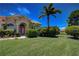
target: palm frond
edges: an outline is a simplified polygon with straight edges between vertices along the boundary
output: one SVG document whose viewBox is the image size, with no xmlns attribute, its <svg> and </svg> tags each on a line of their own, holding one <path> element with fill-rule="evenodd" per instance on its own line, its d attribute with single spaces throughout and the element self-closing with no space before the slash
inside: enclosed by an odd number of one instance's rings
<svg viewBox="0 0 79 59">
<path fill-rule="evenodd" d="M 56 9 L 54 8 L 54 7 L 50 9 L 52 10 Z"/>
<path fill-rule="evenodd" d="M 48 12 L 48 10 L 46 6 L 44 6 L 45 13 L 46 12 Z"/>
<path fill-rule="evenodd" d="M 50 10 L 50 14 L 53 14 L 51 15 L 56 14 L 56 11 L 52 10 Z"/>
<path fill-rule="evenodd" d="M 56 12 L 61 14 L 62 12 L 60 10 L 56 10 Z"/>
<path fill-rule="evenodd" d="M 48 9 L 51 9 L 53 5 L 51 2 L 48 6 Z"/>
<path fill-rule="evenodd" d="M 47 15 L 43 14 L 38 17 L 39 19 Z"/>
</svg>

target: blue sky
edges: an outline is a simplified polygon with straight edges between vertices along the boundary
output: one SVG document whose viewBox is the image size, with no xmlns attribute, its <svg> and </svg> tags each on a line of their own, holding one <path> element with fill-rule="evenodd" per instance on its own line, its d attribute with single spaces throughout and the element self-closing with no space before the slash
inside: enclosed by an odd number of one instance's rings
<svg viewBox="0 0 79 59">
<path fill-rule="evenodd" d="M 44 3 L 22 3 L 24 4 L 20 3 L 22 4 L 14 3 L 15 4 L 11 3 L 8 3 L 10 4 L 6 3 L 2 4 L 0 2 L 0 16 L 8 16 L 18 14 L 24 15 L 28 17 L 33 20 L 40 22 L 42 25 L 42 27 L 47 26 L 47 21 L 46 17 L 45 17 L 41 19 L 38 18 L 39 14 L 40 15 L 42 14 L 40 13 L 43 9 L 43 6 L 48 5 Z M 67 25 L 66 19 L 67 21 L 68 19 L 68 17 L 72 11 L 79 9 L 79 4 L 75 3 L 54 3 L 54 7 L 57 9 L 60 9 L 62 12 L 62 14 L 56 14 L 57 17 L 56 18 L 52 17 L 50 17 L 50 26 L 57 26 L 62 29 L 66 27 Z"/>
</svg>

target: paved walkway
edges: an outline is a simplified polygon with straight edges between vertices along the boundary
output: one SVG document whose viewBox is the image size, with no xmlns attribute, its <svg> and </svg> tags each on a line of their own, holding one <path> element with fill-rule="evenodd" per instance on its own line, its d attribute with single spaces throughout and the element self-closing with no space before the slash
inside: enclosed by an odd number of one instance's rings
<svg viewBox="0 0 79 59">
<path fill-rule="evenodd" d="M 6 38 L 0 38 L 0 40 L 12 40 L 17 38 L 18 39 L 23 39 L 27 37 L 25 36 L 20 36 L 22 37 L 18 37 Z"/>
</svg>

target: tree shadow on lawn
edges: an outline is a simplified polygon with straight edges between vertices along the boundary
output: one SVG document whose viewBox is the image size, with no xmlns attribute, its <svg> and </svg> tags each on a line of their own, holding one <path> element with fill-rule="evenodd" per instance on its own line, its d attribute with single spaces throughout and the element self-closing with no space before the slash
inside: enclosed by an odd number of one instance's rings
<svg viewBox="0 0 79 59">
<path fill-rule="evenodd" d="M 35 37 L 27 37 L 30 38 L 37 38 L 42 37 L 53 38 L 58 38 L 60 36 L 39 36 Z"/>
<path fill-rule="evenodd" d="M 54 38 L 58 38 L 60 36 L 45 36 L 43 37 Z"/>
<path fill-rule="evenodd" d="M 79 36 L 78 38 L 71 36 L 72 37 L 68 37 L 68 38 L 76 40 L 79 40 Z"/>
</svg>

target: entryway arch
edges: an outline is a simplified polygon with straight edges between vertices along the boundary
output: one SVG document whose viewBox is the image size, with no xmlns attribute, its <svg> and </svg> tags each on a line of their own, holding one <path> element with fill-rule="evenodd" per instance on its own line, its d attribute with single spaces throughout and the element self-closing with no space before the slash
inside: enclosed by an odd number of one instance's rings
<svg viewBox="0 0 79 59">
<path fill-rule="evenodd" d="M 20 35 L 25 35 L 26 29 L 25 31 L 26 25 L 26 23 L 20 23 L 19 27 L 19 31 Z"/>
</svg>

